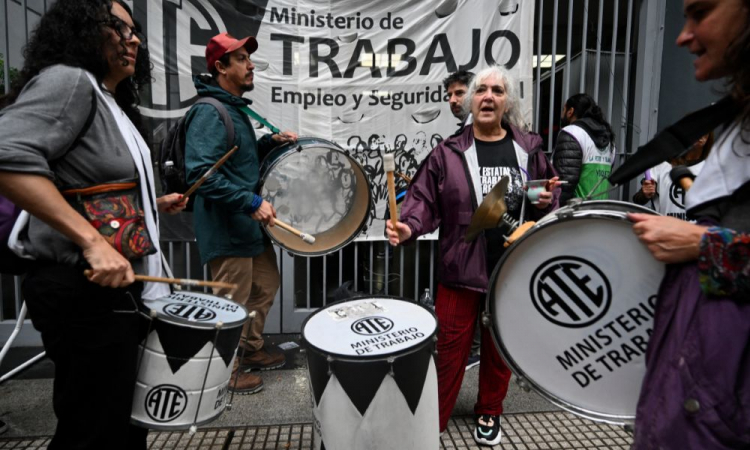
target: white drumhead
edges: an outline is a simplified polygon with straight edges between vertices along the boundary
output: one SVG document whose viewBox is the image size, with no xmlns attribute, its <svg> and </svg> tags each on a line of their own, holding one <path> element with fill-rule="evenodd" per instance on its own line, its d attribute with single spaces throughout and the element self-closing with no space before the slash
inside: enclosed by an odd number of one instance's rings
<svg viewBox="0 0 750 450">
<path fill-rule="evenodd" d="M 350 357 L 374 357 L 391 355 L 417 346 L 433 336 L 437 328 L 437 322 L 434 315 L 424 307 L 408 301 L 389 298 L 371 297 L 333 304 L 320 310 L 311 316 L 303 326 L 303 337 L 308 344 L 328 354 Z"/>
<path fill-rule="evenodd" d="M 516 374 L 525 379 L 545 397 L 562 407 L 586 417 L 613 423 L 624 423 L 633 419 L 645 369 L 645 352 L 653 321 L 654 302 L 665 268 L 663 264 L 656 261 L 632 233 L 631 223 L 623 218 L 599 218 L 594 213 L 583 217 L 547 220 L 544 225 L 533 229 L 511 248 L 493 277 L 490 304 L 494 333 L 504 357 Z"/>
<path fill-rule="evenodd" d="M 176 292 L 168 296 L 153 300 L 144 300 L 143 303 L 146 308 L 157 312 L 158 319 L 168 323 L 173 323 L 181 325 L 186 325 L 193 328 L 202 328 L 213 329 L 218 322 L 222 322 L 224 328 L 232 328 L 243 325 L 247 317 L 247 311 L 243 306 L 223 298 L 206 294 L 191 292 Z"/>
</svg>

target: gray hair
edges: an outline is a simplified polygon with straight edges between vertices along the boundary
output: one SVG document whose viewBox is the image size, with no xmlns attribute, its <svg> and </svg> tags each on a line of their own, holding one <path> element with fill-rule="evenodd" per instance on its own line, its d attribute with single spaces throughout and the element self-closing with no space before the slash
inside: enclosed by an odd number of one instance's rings
<svg viewBox="0 0 750 450">
<path fill-rule="evenodd" d="M 507 69 L 499 65 L 494 65 L 478 72 L 469 85 L 467 94 L 464 99 L 463 106 L 466 112 L 471 112 L 471 104 L 479 85 L 483 84 L 488 79 L 493 78 L 501 80 L 505 87 L 506 93 L 506 106 L 507 110 L 503 115 L 503 122 L 510 124 L 522 130 L 526 130 L 527 126 L 520 110 L 520 103 L 517 92 L 517 82 Z"/>
</svg>

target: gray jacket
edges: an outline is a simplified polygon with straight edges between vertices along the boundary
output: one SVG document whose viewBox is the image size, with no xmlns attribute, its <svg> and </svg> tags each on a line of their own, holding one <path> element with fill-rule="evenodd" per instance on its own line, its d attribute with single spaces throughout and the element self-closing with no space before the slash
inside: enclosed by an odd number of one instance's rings
<svg viewBox="0 0 750 450">
<path fill-rule="evenodd" d="M 83 128 L 91 110 L 94 89 L 84 70 L 61 65 L 55 65 L 45 69 L 27 84 L 14 104 L 0 111 L 0 170 L 5 171 L 35 174 L 47 177 L 59 187 L 88 186 L 119 180 L 134 179 L 137 173 L 135 165 L 115 121 L 103 100 L 97 96 L 97 112 L 88 130 L 79 140 L 75 147 L 70 148 Z M 76 264 L 82 261 L 81 250 L 63 235 L 32 216 L 27 235 L 22 241 L 27 251 L 38 260 L 54 261 L 66 264 Z"/>
</svg>

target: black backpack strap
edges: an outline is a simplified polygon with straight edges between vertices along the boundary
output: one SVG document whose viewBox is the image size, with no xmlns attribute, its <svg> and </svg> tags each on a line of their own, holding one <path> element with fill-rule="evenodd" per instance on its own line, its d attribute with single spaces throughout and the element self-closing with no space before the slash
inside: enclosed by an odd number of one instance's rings
<svg viewBox="0 0 750 450">
<path fill-rule="evenodd" d="M 648 169 L 682 154 L 704 135 L 721 125 L 731 121 L 739 111 L 739 107 L 731 97 L 727 96 L 707 107 L 692 113 L 667 128 L 655 136 L 651 141 L 640 147 L 634 155 L 610 175 L 609 180 L 613 185 L 620 185 L 634 178 Z"/>
<path fill-rule="evenodd" d="M 221 119 L 226 129 L 228 138 L 228 146 L 231 148 L 234 144 L 234 137 L 235 135 L 234 124 L 231 118 L 227 109 L 220 101 L 215 98 L 211 97 L 200 97 L 194 104 L 203 103 L 210 104 L 216 108 L 219 113 Z"/>
</svg>

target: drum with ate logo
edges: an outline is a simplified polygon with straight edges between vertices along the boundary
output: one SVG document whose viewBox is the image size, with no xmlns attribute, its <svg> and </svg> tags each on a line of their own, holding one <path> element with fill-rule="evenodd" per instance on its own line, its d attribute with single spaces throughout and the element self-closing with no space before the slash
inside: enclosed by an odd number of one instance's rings
<svg viewBox="0 0 750 450">
<path fill-rule="evenodd" d="M 309 317 L 303 325 L 302 336 L 306 347 L 312 395 L 314 422 L 313 449 L 318 450 L 401 449 L 432 450 L 439 448 L 439 425 L 436 369 L 434 356 L 437 322 L 434 314 L 423 306 L 401 299 L 390 297 L 363 297 L 326 306 Z"/>
<path fill-rule="evenodd" d="M 178 292 L 156 300 L 144 300 L 145 311 L 149 316 L 148 333 L 139 350 L 140 360 L 131 416 L 131 422 L 143 427 L 160 430 L 181 430 L 204 424 L 216 419 L 225 409 L 227 402 L 228 386 L 242 329 L 248 315 L 244 307 L 226 299 L 206 294 L 190 292 Z"/>
<path fill-rule="evenodd" d="M 633 422 L 645 366 L 645 354 L 653 323 L 655 300 L 665 269 L 664 264 L 656 261 L 636 237 L 626 216 L 627 212 L 654 213 L 648 209 L 629 203 L 614 201 L 588 201 L 561 208 L 538 222 L 506 251 L 493 273 L 484 323 L 490 326 L 501 354 L 522 385 L 532 388 L 554 404 L 583 417 L 615 424 L 624 424 Z"/>
<path fill-rule="evenodd" d="M 341 248 L 353 240 L 365 226 L 370 211 L 371 193 L 368 179 L 361 165 L 336 144 L 322 139 L 308 137 L 275 149 L 265 158 L 261 167 L 260 195 L 276 209 L 278 219 L 315 238 L 315 243 L 311 245 L 304 242 L 298 237 L 278 227 L 266 227 L 267 233 L 274 242 L 295 255 L 306 256 L 316 256 L 328 254 Z"/>
</svg>

